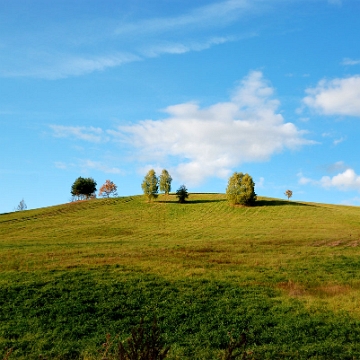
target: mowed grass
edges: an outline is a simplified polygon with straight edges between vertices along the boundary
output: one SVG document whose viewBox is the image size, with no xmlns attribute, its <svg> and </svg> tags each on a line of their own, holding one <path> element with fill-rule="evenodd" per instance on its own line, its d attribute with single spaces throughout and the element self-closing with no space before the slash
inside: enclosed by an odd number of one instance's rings
<svg viewBox="0 0 360 360">
<path fill-rule="evenodd" d="M 191 194 L 187 204 L 178 204 L 174 196 L 160 196 L 156 202 L 148 203 L 140 196 L 79 202 L 54 207 L 0 215 L 0 357 L 7 347 L 14 349 L 10 359 L 38 359 L 40 355 L 53 359 L 101 359 L 101 347 L 107 332 L 125 339 L 143 316 L 149 322 L 156 315 L 166 343 L 172 345 L 169 359 L 217 359 L 227 345 L 229 331 L 235 336 L 245 331 L 248 337 L 248 350 L 253 358 L 327 359 L 332 358 L 351 359 L 360 358 L 360 247 L 360 208 L 354 207 L 292 202 L 261 198 L 254 207 L 230 207 L 224 194 Z"/>
</svg>

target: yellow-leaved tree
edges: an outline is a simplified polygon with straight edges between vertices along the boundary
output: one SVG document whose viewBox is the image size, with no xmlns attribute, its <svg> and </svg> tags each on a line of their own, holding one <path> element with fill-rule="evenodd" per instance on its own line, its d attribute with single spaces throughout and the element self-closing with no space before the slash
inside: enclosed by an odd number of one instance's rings
<svg viewBox="0 0 360 360">
<path fill-rule="evenodd" d="M 236 172 L 228 179 L 228 185 L 226 191 L 227 197 L 229 201 L 233 206 L 238 204 L 245 205 L 249 206 L 254 204 L 257 198 L 254 190 L 255 184 L 252 178 L 249 174 L 243 174 L 242 172 L 238 173 Z"/>
</svg>

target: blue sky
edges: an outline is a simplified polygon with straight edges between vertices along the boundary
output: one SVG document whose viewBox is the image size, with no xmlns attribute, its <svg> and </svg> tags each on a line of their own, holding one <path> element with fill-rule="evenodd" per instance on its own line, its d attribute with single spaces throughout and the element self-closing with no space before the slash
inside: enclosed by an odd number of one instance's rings
<svg viewBox="0 0 360 360">
<path fill-rule="evenodd" d="M 184 183 L 190 192 L 224 192 L 230 175 L 235 171 L 248 172 L 255 180 L 257 195 L 284 198 L 285 190 L 292 189 L 293 200 L 360 205 L 360 162 L 358 154 L 360 129 L 360 1 L 354 0 L 120 0 L 51 0 L 0 0 L 0 183 L 2 190 L 0 212 L 11 212 L 23 198 L 30 209 L 69 202 L 71 184 L 78 176 L 93 177 L 100 187 L 108 178 L 117 184 L 119 196 L 140 194 L 142 178 L 151 167 L 159 173 L 165 167 L 173 177 L 173 191 Z"/>
</svg>

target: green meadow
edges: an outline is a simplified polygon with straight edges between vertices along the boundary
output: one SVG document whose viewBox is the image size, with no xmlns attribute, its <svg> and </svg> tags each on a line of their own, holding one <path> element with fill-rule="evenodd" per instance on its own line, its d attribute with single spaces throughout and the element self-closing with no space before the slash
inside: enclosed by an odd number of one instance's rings
<svg viewBox="0 0 360 360">
<path fill-rule="evenodd" d="M 117 341 L 126 339 L 142 318 L 148 324 L 156 317 L 165 344 L 170 345 L 169 359 L 221 359 L 231 336 L 235 338 L 245 332 L 247 340 L 246 351 L 250 359 L 360 359 L 360 208 L 356 207 L 286 201 L 259 197 L 255 207 L 229 206 L 225 194 L 191 194 L 188 203 L 178 204 L 174 196 L 161 196 L 150 204 L 140 196 L 84 201 L 52 207 L 0 215 L 0 359 L 5 359 L 8 348 L 13 350 L 8 359 L 74 359 L 93 360 L 102 358 L 107 333 Z"/>
</svg>

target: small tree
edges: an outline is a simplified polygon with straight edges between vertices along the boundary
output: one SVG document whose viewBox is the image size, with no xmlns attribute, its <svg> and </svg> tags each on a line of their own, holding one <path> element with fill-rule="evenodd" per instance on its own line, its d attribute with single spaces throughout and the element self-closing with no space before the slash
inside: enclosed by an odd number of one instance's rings
<svg viewBox="0 0 360 360">
<path fill-rule="evenodd" d="M 290 197 L 291 198 L 293 194 L 293 192 L 291 190 L 286 190 L 284 194 L 287 196 L 289 202 Z"/>
<path fill-rule="evenodd" d="M 84 178 L 80 177 L 75 180 L 75 181 L 72 186 L 71 191 L 72 196 L 77 197 L 78 201 L 80 199 L 88 199 L 92 197 L 96 197 L 96 186 L 97 184 L 93 178 Z"/>
<path fill-rule="evenodd" d="M 242 172 L 238 173 L 236 172 L 228 179 L 228 185 L 226 191 L 227 197 L 230 203 L 234 205 L 239 204 L 245 205 L 249 206 L 254 204 L 257 198 L 254 190 L 255 184 L 252 178 L 249 174 L 243 174 Z"/>
<path fill-rule="evenodd" d="M 177 197 L 179 202 L 182 203 L 184 203 L 189 196 L 187 189 L 184 184 L 176 191 L 176 197 Z"/>
<path fill-rule="evenodd" d="M 152 169 L 151 169 L 144 178 L 144 179 L 141 186 L 144 194 L 147 198 L 149 202 L 158 196 L 158 179 L 154 170 Z"/>
<path fill-rule="evenodd" d="M 171 190 L 171 186 L 172 178 L 168 172 L 167 170 L 163 169 L 159 180 L 160 187 L 160 191 L 164 192 L 166 196 L 167 195 L 169 194 Z"/>
<path fill-rule="evenodd" d="M 98 196 L 108 197 L 109 199 L 110 195 L 117 196 L 117 187 L 112 181 L 108 180 L 106 180 L 106 181 L 100 188 Z"/>
<path fill-rule="evenodd" d="M 27 206 L 23 198 L 18 205 L 16 209 L 16 211 L 22 211 L 27 209 Z"/>
</svg>

